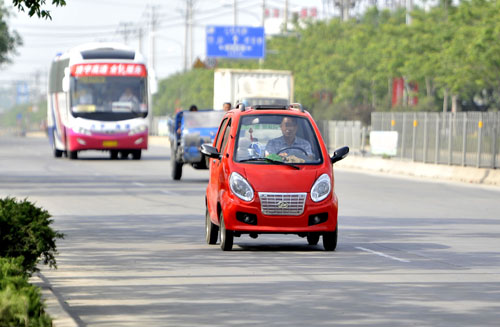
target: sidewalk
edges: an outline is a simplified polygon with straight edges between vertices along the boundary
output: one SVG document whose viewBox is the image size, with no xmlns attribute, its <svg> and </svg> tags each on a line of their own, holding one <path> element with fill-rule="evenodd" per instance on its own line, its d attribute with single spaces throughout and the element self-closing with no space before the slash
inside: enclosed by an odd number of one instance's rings
<svg viewBox="0 0 500 327">
<path fill-rule="evenodd" d="M 363 157 L 350 154 L 347 158 L 335 164 L 335 168 L 353 170 L 367 172 L 408 176 L 427 179 L 460 182 L 471 184 L 476 184 L 494 186 L 500 186 L 500 170 L 484 168 L 454 166 L 423 163 L 393 159 L 386 159 L 379 157 Z"/>
<path fill-rule="evenodd" d="M 500 170 L 483 168 L 468 167 L 441 165 L 415 162 L 396 159 L 386 159 L 379 157 L 365 157 L 350 153 L 345 159 L 335 164 L 335 168 L 340 169 L 344 169 L 356 171 L 378 173 L 413 177 L 436 180 L 460 182 L 471 184 L 476 184 L 496 186 L 500 186 Z M 168 137 L 152 136 L 149 141 L 151 145 L 165 146 L 169 146 Z"/>
</svg>

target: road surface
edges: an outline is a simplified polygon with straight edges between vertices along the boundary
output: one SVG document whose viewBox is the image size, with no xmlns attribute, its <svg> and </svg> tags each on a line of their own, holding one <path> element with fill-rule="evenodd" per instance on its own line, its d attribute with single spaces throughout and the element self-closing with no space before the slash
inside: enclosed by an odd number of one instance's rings
<svg viewBox="0 0 500 327">
<path fill-rule="evenodd" d="M 27 198 L 51 212 L 54 220 L 53 227 L 67 236 L 58 242 L 57 271 L 42 267 L 42 275 L 76 323 L 81 326 L 442 326 L 498 326 L 500 313 L 500 189 L 373 175 L 337 170 L 335 189 L 340 200 L 339 219 L 339 244 L 336 252 L 324 252 L 321 245 L 308 247 L 306 240 L 293 235 L 264 235 L 255 240 L 245 236 L 237 238 L 232 252 L 222 252 L 218 246 L 206 245 L 204 235 L 204 192 L 208 179 L 208 171 L 185 167 L 181 182 L 170 179 L 169 148 L 154 145 L 143 154 L 143 160 L 109 160 L 107 153 L 96 152 L 80 153 L 79 160 L 53 159 L 46 139 L 1 137 L 0 142 L 0 196 Z"/>
</svg>

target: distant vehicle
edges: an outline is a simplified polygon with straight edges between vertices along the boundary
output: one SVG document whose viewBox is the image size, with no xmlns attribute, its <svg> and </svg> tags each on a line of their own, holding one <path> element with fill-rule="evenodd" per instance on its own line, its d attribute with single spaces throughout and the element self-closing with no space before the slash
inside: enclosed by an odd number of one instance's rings
<svg viewBox="0 0 500 327">
<path fill-rule="evenodd" d="M 350 148 L 344 147 L 339 149 L 330 157 L 318 128 L 310 114 L 304 111 L 300 105 L 284 106 L 261 105 L 249 108 L 242 107 L 226 112 L 213 145 L 203 144 L 202 151 L 209 158 L 210 176 L 206 192 L 206 240 L 208 244 L 215 244 L 219 237 L 221 249 L 227 251 L 232 249 L 234 238 L 246 234 L 253 238 L 257 238 L 259 234 L 270 233 L 296 234 L 307 238 L 309 245 L 316 245 L 322 236 L 324 250 L 333 251 L 337 245 L 338 230 L 337 225 L 338 201 L 334 189 L 334 177 L 332 164 L 346 157 Z"/>
<path fill-rule="evenodd" d="M 205 143 L 212 144 L 214 140 L 217 130 L 224 114 L 224 111 L 204 110 L 197 111 L 182 111 L 177 113 L 174 119 L 169 122 L 169 136 L 171 148 L 171 175 L 174 180 L 180 180 L 182 176 L 182 168 L 184 164 L 190 164 L 196 169 L 208 169 L 207 160 L 205 156 L 201 153 L 201 145 Z"/>
<path fill-rule="evenodd" d="M 214 73 L 214 109 L 222 109 L 223 103 L 230 102 L 234 107 L 238 103 L 243 103 L 247 106 L 264 105 L 287 105 L 293 102 L 294 92 L 294 85 L 293 76 L 290 71 L 272 70 L 229 69 L 216 69 Z"/>
<path fill-rule="evenodd" d="M 54 156 L 61 157 L 64 153 L 71 159 L 77 159 L 79 150 L 98 150 L 109 151 L 111 159 L 126 158 L 131 154 L 134 160 L 141 159 L 141 151 L 148 148 L 149 111 L 148 102 L 150 88 L 148 84 L 148 71 L 142 55 L 131 48 L 116 43 L 91 43 L 72 48 L 67 52 L 56 56 L 52 62 L 49 75 L 47 114 L 47 129 Z"/>
</svg>

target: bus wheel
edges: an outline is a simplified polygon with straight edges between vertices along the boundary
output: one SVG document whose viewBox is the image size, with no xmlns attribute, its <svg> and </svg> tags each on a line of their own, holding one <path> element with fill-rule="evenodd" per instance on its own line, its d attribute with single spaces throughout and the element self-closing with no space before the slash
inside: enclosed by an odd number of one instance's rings
<svg viewBox="0 0 500 327">
<path fill-rule="evenodd" d="M 140 160 L 141 158 L 141 152 L 142 154 L 141 150 L 133 150 L 132 153 L 132 158 L 135 160 Z"/>
<path fill-rule="evenodd" d="M 110 153 L 110 157 L 113 161 L 114 160 L 118 159 L 118 151 L 116 150 L 111 150 Z"/>
<path fill-rule="evenodd" d="M 129 153 L 128 151 L 122 151 L 120 152 L 121 154 L 120 158 L 123 159 L 128 159 Z"/>
<path fill-rule="evenodd" d="M 56 148 L 56 142 L 55 137 L 56 139 L 55 130 L 53 133 L 53 142 L 52 147 L 53 145 L 53 151 L 54 157 L 58 158 L 62 157 L 63 153 L 63 151 Z"/>
<path fill-rule="evenodd" d="M 78 154 L 77 151 L 68 151 L 68 155 L 69 159 L 74 160 L 78 158 Z"/>
</svg>

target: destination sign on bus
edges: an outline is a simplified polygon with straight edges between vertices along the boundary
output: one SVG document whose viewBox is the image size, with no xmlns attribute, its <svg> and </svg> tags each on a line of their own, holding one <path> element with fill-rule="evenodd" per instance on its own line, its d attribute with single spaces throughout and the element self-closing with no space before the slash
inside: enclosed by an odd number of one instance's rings
<svg viewBox="0 0 500 327">
<path fill-rule="evenodd" d="M 78 64 L 71 66 L 71 75 L 79 77 L 84 76 L 123 76 L 146 77 L 147 73 L 145 66 L 141 64 L 103 63 L 93 63 L 91 64 Z"/>
</svg>

